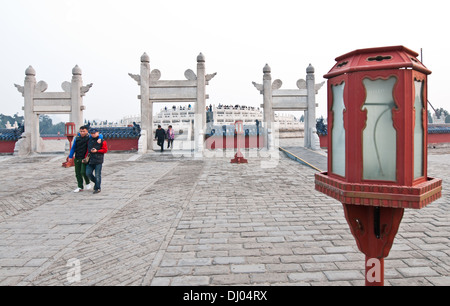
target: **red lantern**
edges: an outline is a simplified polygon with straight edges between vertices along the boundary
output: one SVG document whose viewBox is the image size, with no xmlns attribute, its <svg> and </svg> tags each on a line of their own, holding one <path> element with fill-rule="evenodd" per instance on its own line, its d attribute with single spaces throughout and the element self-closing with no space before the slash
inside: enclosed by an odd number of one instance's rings
<svg viewBox="0 0 450 306">
<path fill-rule="evenodd" d="M 316 189 L 342 202 L 348 224 L 360 250 L 366 254 L 366 266 L 367 272 L 371 271 L 372 263 L 379 263 L 381 278 L 368 277 L 366 272 L 366 285 L 384 285 L 384 258 L 388 256 L 403 215 L 404 208 L 421 209 L 441 196 L 442 180 L 428 177 L 427 168 L 427 77 L 431 72 L 417 58 L 418 54 L 402 46 L 388 47 L 357 50 L 336 58 L 337 63 L 324 77 L 328 79 L 328 172 L 316 175 Z"/>
<path fill-rule="evenodd" d="M 65 135 L 67 138 L 69 142 L 69 151 L 72 147 L 72 143 L 73 139 L 76 135 L 76 128 L 75 123 L 71 122 L 69 122 L 65 124 Z M 68 158 L 67 157 L 66 163 L 65 161 L 62 165 L 62 167 L 68 168 L 74 166 L 74 164 L 73 159 L 70 163 Z"/>
<path fill-rule="evenodd" d="M 242 120 L 239 120 L 235 122 L 235 129 L 237 145 L 237 153 L 235 154 L 235 158 L 231 160 L 231 163 L 248 163 L 247 158 L 246 160 L 240 150 L 242 143 L 246 144 L 245 143 L 244 131 L 243 122 Z"/>
<path fill-rule="evenodd" d="M 70 149 L 72 147 L 72 143 L 73 139 L 76 135 L 75 123 L 71 122 L 69 122 L 65 124 L 65 135 L 69 141 L 70 145 Z"/>
</svg>

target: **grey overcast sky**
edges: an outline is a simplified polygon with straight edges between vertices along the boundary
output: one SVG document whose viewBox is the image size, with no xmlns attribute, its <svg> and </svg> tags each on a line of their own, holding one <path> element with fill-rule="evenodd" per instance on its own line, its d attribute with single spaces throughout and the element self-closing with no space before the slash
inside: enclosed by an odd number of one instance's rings
<svg viewBox="0 0 450 306">
<path fill-rule="evenodd" d="M 306 69 L 310 62 L 316 68 L 316 83 L 324 81 L 323 77 L 334 65 L 336 57 L 356 49 L 397 45 L 403 45 L 419 53 L 423 47 L 424 63 L 433 73 L 429 78 L 429 100 L 435 106 L 450 110 L 450 93 L 447 75 L 450 71 L 450 42 L 448 35 L 450 20 L 444 1 L 392 0 L 367 1 L 289 0 L 268 1 L 264 0 L 126 0 L 16 0 L 2 2 L 0 13 L 0 114 L 22 114 L 23 99 L 13 84 L 23 84 L 26 68 L 31 64 L 37 72 L 37 81 L 44 80 L 49 86 L 48 91 L 61 91 L 61 82 L 70 81 L 72 68 L 78 64 L 83 71 L 84 84 L 95 83 L 84 99 L 86 119 L 120 120 L 124 115 L 136 115 L 140 113 L 139 88 L 127 73 L 139 74 L 141 56 L 145 51 L 150 57 L 151 69 L 160 69 L 163 79 L 184 79 L 185 69 L 196 70 L 196 57 L 201 51 L 206 57 L 207 73 L 218 73 L 207 88 L 210 99 L 207 104 L 240 104 L 256 106 L 262 103 L 262 97 L 252 85 L 252 81 L 262 82 L 262 69 L 267 62 L 271 67 L 273 79 L 282 79 L 284 89 L 296 88 L 296 80 L 306 77 Z M 318 115 L 326 115 L 326 88 L 322 87 L 317 99 L 319 104 Z"/>
</svg>

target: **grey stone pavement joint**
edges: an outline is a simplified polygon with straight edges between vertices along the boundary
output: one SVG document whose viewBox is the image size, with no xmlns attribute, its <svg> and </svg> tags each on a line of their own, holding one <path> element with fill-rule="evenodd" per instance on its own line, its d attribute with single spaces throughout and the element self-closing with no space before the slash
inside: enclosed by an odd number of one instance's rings
<svg viewBox="0 0 450 306">
<path fill-rule="evenodd" d="M 230 164 L 230 158 L 211 158 L 199 159 L 155 153 L 138 156 L 134 154 L 108 154 L 103 172 L 102 194 L 94 195 L 90 192 L 72 193 L 76 185 L 73 169 L 60 168 L 64 156 L 42 156 L 2 158 L 0 172 L 0 285 L 150 285 L 154 286 L 251 285 L 301 285 L 316 286 L 339 285 L 364 286 L 364 255 L 359 252 L 344 217 L 342 204 L 314 190 L 314 170 L 290 159 L 280 152 L 272 167 L 262 167 L 265 157 L 249 156 L 249 164 Z M 443 178 L 443 197 L 421 210 L 406 210 L 391 252 L 385 262 L 385 284 L 390 286 L 409 285 L 450 286 L 450 187 L 450 152 L 429 151 L 429 176 Z M 79 261 L 80 279 L 73 281 L 68 278 L 72 260 Z"/>
</svg>

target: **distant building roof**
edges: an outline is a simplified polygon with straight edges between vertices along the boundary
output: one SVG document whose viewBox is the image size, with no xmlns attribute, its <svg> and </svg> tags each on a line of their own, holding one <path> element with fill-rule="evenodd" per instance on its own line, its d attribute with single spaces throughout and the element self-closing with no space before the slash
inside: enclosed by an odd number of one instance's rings
<svg viewBox="0 0 450 306">
<path fill-rule="evenodd" d="M 139 125 L 136 125 L 132 127 L 96 127 L 106 140 L 111 139 L 135 139 L 140 137 L 140 133 L 141 129 Z"/>
<path fill-rule="evenodd" d="M 20 129 L 7 129 L 1 128 L 0 131 L 0 141 L 18 141 L 22 133 L 22 130 Z"/>
<path fill-rule="evenodd" d="M 446 134 L 450 133 L 450 125 L 429 125 L 428 128 L 428 133 L 431 134 Z"/>
</svg>

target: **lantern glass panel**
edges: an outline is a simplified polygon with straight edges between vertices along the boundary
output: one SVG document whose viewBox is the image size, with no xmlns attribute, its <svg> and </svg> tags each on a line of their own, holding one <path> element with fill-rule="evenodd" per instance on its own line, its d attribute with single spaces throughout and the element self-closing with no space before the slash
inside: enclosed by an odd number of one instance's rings
<svg viewBox="0 0 450 306">
<path fill-rule="evenodd" d="M 393 125 L 392 111 L 395 106 L 393 95 L 393 89 L 397 80 L 395 76 L 387 79 L 380 79 L 372 80 L 367 78 L 363 80 L 366 91 L 366 100 L 362 110 L 367 110 L 367 117 L 366 126 L 363 132 L 363 178 L 369 180 L 375 180 L 396 181 L 396 149 L 397 145 L 396 140 L 397 135 Z"/>
<path fill-rule="evenodd" d="M 345 81 L 341 85 L 332 86 L 333 102 L 332 108 L 333 114 L 332 141 L 332 172 L 338 175 L 345 177 L 345 167 L 346 163 L 345 160 L 346 152 L 345 148 L 346 138 L 344 126 L 344 120 L 343 116 L 345 108 L 344 101 L 344 93 Z"/>
<path fill-rule="evenodd" d="M 415 101 L 414 105 L 415 111 L 415 119 L 414 142 L 414 178 L 416 179 L 424 176 L 423 168 L 424 142 L 423 114 L 423 110 L 424 106 L 423 101 L 423 82 L 419 81 L 415 81 Z"/>
</svg>

